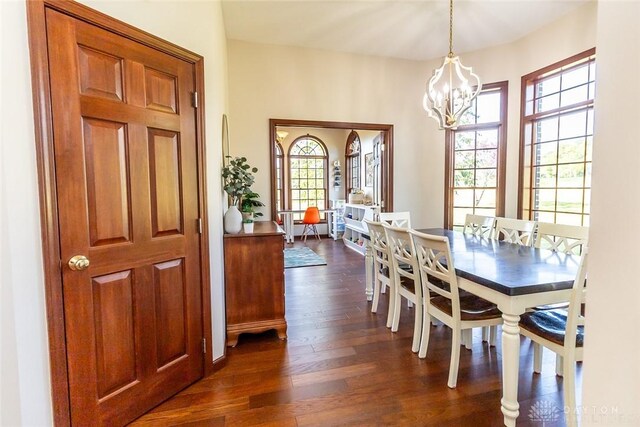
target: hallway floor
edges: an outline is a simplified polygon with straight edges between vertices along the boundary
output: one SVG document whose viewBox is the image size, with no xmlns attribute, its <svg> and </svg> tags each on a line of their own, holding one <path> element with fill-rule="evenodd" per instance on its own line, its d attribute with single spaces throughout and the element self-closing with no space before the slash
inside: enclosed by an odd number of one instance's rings
<svg viewBox="0 0 640 427">
<path fill-rule="evenodd" d="M 137 420 L 133 425 L 280 426 L 395 425 L 424 426 L 501 426 L 503 421 L 500 409 L 501 387 L 501 349 L 482 342 L 480 330 L 475 330 L 472 350 L 461 349 L 460 369 L 457 388 L 452 390 L 447 385 L 451 339 L 451 331 L 445 326 L 432 327 L 429 351 L 425 360 L 410 352 L 414 312 L 403 303 L 399 332 L 392 333 L 386 328 L 387 296 L 382 296 L 377 314 L 372 314 L 364 293 L 364 261 L 362 256 L 344 247 L 341 241 L 324 239 L 320 242 L 310 240 L 305 244 L 325 258 L 328 265 L 286 270 L 286 317 L 288 324 L 288 340 L 279 341 L 275 332 L 242 335 L 236 348 L 228 348 L 226 365 L 211 376 L 199 381 Z M 529 341 L 522 338 L 519 388 L 520 414 L 518 425 L 543 426 L 559 426 L 563 425 L 562 408 L 562 379 L 555 376 L 555 355 L 545 350 L 542 375 L 534 374 L 532 370 L 533 349 Z M 576 382 L 581 385 L 581 371 L 579 367 Z M 294 246 L 305 246 L 297 241 Z"/>
</svg>

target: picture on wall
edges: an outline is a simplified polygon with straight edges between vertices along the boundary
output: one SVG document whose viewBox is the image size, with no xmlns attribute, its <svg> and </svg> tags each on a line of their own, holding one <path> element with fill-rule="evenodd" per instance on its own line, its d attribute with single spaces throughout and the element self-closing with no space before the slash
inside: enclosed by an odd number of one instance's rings
<svg viewBox="0 0 640 427">
<path fill-rule="evenodd" d="M 365 162 L 365 187 L 372 187 L 373 185 L 373 154 L 372 152 L 370 153 L 365 154 L 364 158 Z"/>
</svg>

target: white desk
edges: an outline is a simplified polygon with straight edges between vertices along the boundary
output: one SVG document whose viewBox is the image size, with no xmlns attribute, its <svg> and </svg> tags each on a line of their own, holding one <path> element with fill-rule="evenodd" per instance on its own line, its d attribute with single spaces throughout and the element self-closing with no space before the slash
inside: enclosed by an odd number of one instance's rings
<svg viewBox="0 0 640 427">
<path fill-rule="evenodd" d="M 281 216 L 283 223 L 282 225 L 284 229 L 285 233 L 285 242 L 293 244 L 294 240 L 294 220 L 293 215 L 299 213 L 303 214 L 306 210 L 284 210 L 280 211 L 277 211 L 277 214 Z M 336 210 L 326 209 L 319 209 L 319 213 L 325 213 L 327 222 L 328 234 L 331 235 L 331 228 L 333 224 L 332 217 Z"/>
</svg>

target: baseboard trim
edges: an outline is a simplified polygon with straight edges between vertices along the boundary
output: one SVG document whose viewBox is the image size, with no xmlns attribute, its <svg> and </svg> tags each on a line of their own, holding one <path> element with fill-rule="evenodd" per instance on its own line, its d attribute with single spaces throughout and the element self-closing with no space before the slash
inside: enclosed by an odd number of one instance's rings
<svg viewBox="0 0 640 427">
<path fill-rule="evenodd" d="M 206 371 L 205 377 L 209 376 L 217 372 L 226 366 L 228 360 L 226 356 L 227 355 L 223 355 L 217 359 L 208 362 L 208 368 Z"/>
</svg>

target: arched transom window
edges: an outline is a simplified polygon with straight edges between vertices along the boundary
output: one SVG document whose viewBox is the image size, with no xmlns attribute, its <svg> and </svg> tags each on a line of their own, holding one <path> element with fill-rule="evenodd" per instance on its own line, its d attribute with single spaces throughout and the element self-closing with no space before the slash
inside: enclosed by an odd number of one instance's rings
<svg viewBox="0 0 640 427">
<path fill-rule="evenodd" d="M 317 137 L 306 135 L 296 139 L 289 148 L 289 186 L 290 206 L 292 210 L 305 210 L 311 206 L 316 206 L 320 209 L 327 209 L 328 184 L 327 173 L 328 154 L 325 144 Z M 304 214 L 295 214 L 293 219 L 301 220 Z M 320 218 L 325 218 L 323 213 Z"/>
</svg>

